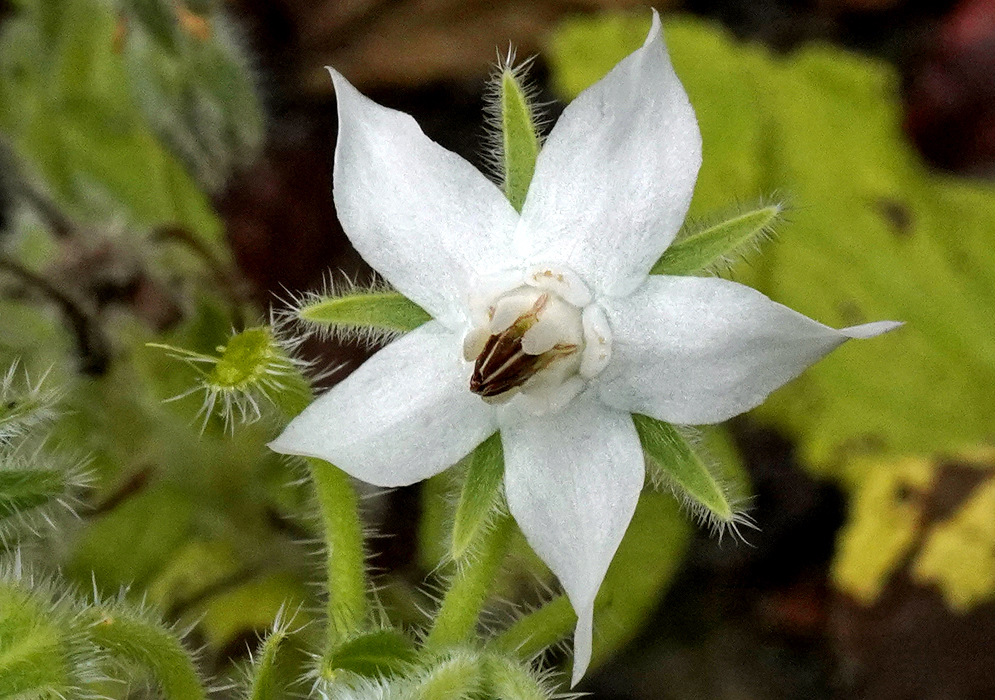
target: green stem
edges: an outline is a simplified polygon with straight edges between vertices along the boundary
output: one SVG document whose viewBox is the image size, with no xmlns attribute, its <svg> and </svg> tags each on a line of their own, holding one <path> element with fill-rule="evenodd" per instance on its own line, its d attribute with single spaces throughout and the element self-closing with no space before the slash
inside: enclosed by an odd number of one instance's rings
<svg viewBox="0 0 995 700">
<path fill-rule="evenodd" d="M 552 646 L 571 634 L 577 621 L 577 617 L 566 595 L 560 595 L 551 600 L 542 607 L 522 617 L 510 627 L 491 641 L 489 646 L 494 650 L 507 653 L 512 653 L 523 659 L 530 659 L 547 648 Z"/>
<path fill-rule="evenodd" d="M 307 458 L 318 499 L 327 550 L 327 644 L 329 652 L 344 640 L 362 629 L 367 618 L 368 606 L 365 558 L 362 523 L 359 516 L 358 498 L 348 476 L 337 468 L 322 460 Z"/>
<path fill-rule="evenodd" d="M 425 641 L 425 649 L 437 650 L 467 641 L 472 635 L 476 627 L 477 621 L 508 547 L 513 529 L 513 523 L 510 515 L 502 514 L 495 521 L 489 531 L 481 535 L 475 554 L 458 563 L 449 587 L 437 612 L 434 625 Z"/>
<path fill-rule="evenodd" d="M 87 610 L 85 619 L 91 623 L 88 630 L 91 641 L 117 658 L 140 665 L 150 670 L 157 679 L 165 696 L 171 700 L 206 700 L 206 693 L 189 654 L 174 633 L 160 625 L 122 607 L 109 608 L 92 608 Z"/>
<path fill-rule="evenodd" d="M 258 660 L 253 667 L 249 696 L 250 700 L 272 700 L 280 696 L 276 663 L 277 654 L 280 648 L 287 638 L 287 633 L 281 628 L 271 633 L 262 644 Z"/>
<path fill-rule="evenodd" d="M 327 554 L 326 568 L 327 610 L 326 653 L 330 653 L 344 640 L 362 630 L 367 620 L 369 605 L 362 521 L 360 517 L 358 497 L 348 476 L 338 468 L 320 459 L 306 458 L 319 505 Z M 275 402 L 291 419 L 299 414 L 314 398 L 303 375 L 298 373 L 283 395 L 274 397 Z"/>
</svg>

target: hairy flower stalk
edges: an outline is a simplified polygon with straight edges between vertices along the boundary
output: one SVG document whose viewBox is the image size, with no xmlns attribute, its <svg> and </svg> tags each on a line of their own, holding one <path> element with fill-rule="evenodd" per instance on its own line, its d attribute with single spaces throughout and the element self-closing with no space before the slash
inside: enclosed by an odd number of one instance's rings
<svg viewBox="0 0 995 700">
<path fill-rule="evenodd" d="M 665 51 L 657 14 L 645 43 L 566 108 L 544 144 L 536 138 L 514 154 L 518 177 L 496 186 L 465 161 L 428 139 L 409 116 L 376 105 L 332 70 L 339 115 L 333 194 L 340 221 L 354 246 L 384 279 L 432 318 L 380 350 L 359 369 L 304 410 L 271 445 L 275 451 L 324 459 L 356 477 L 380 486 L 408 485 L 444 470 L 499 432 L 504 464 L 503 485 L 508 509 L 534 550 L 556 574 L 577 614 L 573 682 L 580 681 L 591 658 L 595 596 L 634 512 L 645 478 L 644 451 L 669 471 L 675 485 L 717 519 L 729 524 L 736 517 L 717 481 L 706 474 L 673 426 L 716 423 L 748 410 L 847 339 L 874 337 L 899 325 L 884 321 L 836 330 L 801 315 L 744 286 L 722 279 L 685 276 L 746 241 L 777 213 L 759 214 L 674 242 L 689 206 L 701 158 L 700 134 L 692 108 Z"/>
<path fill-rule="evenodd" d="M 262 416 L 261 403 L 271 403 L 289 420 L 296 417 L 313 398 L 309 383 L 302 373 L 304 363 L 293 358 L 286 343 L 277 338 L 271 327 L 251 328 L 233 335 L 224 346 L 218 348 L 220 356 L 210 356 L 170 346 L 151 344 L 192 365 L 199 375 L 197 385 L 174 400 L 196 392 L 204 392 L 205 402 L 201 409 L 205 426 L 214 411 L 219 411 L 227 428 L 231 430 L 235 421 L 250 422 Z M 305 459 L 311 475 L 323 527 L 323 539 L 327 552 L 326 579 L 328 600 L 326 638 L 330 650 L 364 628 L 369 610 L 362 527 L 360 519 L 358 497 L 346 474 L 313 456 Z"/>
</svg>

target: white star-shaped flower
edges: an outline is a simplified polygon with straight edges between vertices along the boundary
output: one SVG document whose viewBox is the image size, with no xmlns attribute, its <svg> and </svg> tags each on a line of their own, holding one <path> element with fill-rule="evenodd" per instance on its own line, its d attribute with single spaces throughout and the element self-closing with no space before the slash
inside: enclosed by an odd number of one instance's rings
<svg viewBox="0 0 995 700">
<path fill-rule="evenodd" d="M 434 319 L 386 346 L 297 417 L 271 446 L 277 452 L 323 458 L 360 480 L 382 486 L 404 486 L 440 473 L 499 430 L 505 459 L 505 494 L 509 509 L 534 550 L 554 571 L 576 610 L 574 682 L 582 676 L 591 656 L 594 598 L 633 514 L 644 480 L 644 458 L 631 413 L 687 425 L 717 423 L 755 407 L 770 393 L 849 338 L 871 338 L 898 325 L 884 321 L 835 331 L 742 285 L 717 278 L 652 276 L 647 273 L 675 237 L 687 212 L 701 159 L 701 139 L 694 113 L 665 51 L 656 12 L 646 43 L 568 105 L 543 146 L 520 216 L 498 187 L 463 159 L 428 139 L 410 116 L 375 104 L 332 70 L 340 123 L 334 165 L 334 200 L 343 228 L 364 259 L 399 291 L 423 307 Z"/>
</svg>

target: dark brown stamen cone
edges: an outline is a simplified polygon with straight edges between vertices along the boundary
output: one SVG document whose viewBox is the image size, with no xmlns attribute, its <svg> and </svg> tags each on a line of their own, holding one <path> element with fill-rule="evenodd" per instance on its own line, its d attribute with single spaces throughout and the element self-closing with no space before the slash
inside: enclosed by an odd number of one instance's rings
<svg viewBox="0 0 995 700">
<path fill-rule="evenodd" d="M 470 383 L 471 391 L 486 398 L 495 397 L 520 386 L 542 369 L 548 365 L 553 356 L 547 357 L 548 353 L 540 355 L 529 355 L 522 350 L 522 340 L 526 332 L 538 321 L 538 317 L 548 300 L 548 295 L 543 294 L 536 301 L 530 310 L 518 318 L 504 331 L 490 336 L 476 360 Z"/>
<path fill-rule="evenodd" d="M 470 383 L 471 391 L 485 397 L 494 397 L 520 386 L 546 366 L 552 359 L 549 353 L 538 355 L 529 355 L 522 350 L 522 334 L 515 334 L 515 323 L 510 328 L 501 333 L 490 336 L 476 361 Z"/>
</svg>

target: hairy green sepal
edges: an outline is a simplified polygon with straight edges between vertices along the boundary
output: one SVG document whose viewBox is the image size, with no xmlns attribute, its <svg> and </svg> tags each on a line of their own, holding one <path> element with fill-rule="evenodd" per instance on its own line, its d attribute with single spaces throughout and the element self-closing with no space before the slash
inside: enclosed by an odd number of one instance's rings
<svg viewBox="0 0 995 700">
<path fill-rule="evenodd" d="M 408 638 L 397 630 L 383 629 L 360 635 L 346 641 L 333 650 L 324 661 L 324 673 L 330 677 L 342 671 L 350 672 L 366 678 L 374 678 L 389 677 L 403 673 L 411 668 L 416 659 L 415 647 Z"/>
<path fill-rule="evenodd" d="M 650 274 L 689 275 L 711 269 L 718 265 L 728 264 L 750 247 L 755 246 L 769 235 L 771 227 L 784 208 L 779 204 L 772 204 L 740 213 L 717 224 L 679 236 L 652 268 Z"/>
<path fill-rule="evenodd" d="M 69 487 L 66 474 L 58 470 L 39 468 L 5 468 L 0 464 L 0 521 L 23 512 L 45 505 L 52 501 L 61 497 L 66 493 Z"/>
<path fill-rule="evenodd" d="M 639 414 L 632 414 L 647 461 L 650 472 L 656 471 L 663 481 L 676 487 L 695 503 L 703 507 L 720 522 L 729 523 L 734 520 L 735 513 L 720 484 L 683 435 L 673 425 Z"/>
<path fill-rule="evenodd" d="M 397 292 L 364 291 L 337 296 L 321 296 L 300 305 L 297 310 L 297 318 L 306 323 L 317 325 L 329 330 L 346 329 L 379 329 L 390 332 L 407 332 L 432 319 L 430 315 L 419 306 Z"/>
<path fill-rule="evenodd" d="M 503 473 L 503 453 L 499 433 L 495 433 L 475 449 L 467 458 L 467 471 L 454 519 L 450 553 L 453 559 L 460 559 L 466 556 L 483 532 L 491 525 L 495 514 L 501 505 L 501 484 Z"/>
<path fill-rule="evenodd" d="M 540 148 L 540 140 L 527 90 L 522 85 L 519 73 L 507 65 L 498 76 L 498 112 L 501 142 L 500 162 L 504 193 L 516 210 L 521 211 L 534 173 L 535 165 Z"/>
</svg>

